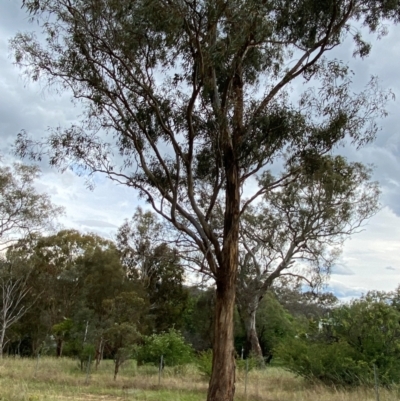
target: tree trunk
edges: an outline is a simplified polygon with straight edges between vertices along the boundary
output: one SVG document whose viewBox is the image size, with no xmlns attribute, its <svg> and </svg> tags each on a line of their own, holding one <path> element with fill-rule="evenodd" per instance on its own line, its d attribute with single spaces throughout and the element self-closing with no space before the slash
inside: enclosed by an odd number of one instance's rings
<svg viewBox="0 0 400 401">
<path fill-rule="evenodd" d="M 235 354 L 233 338 L 233 321 L 235 301 L 235 289 L 233 285 L 223 286 L 217 284 L 216 299 L 213 348 L 213 367 L 208 392 L 208 401 L 232 401 L 234 396 L 235 386 Z"/>
<path fill-rule="evenodd" d="M 57 340 L 56 353 L 57 357 L 61 357 L 62 356 L 63 344 L 63 339 L 58 338 Z"/>
<path fill-rule="evenodd" d="M 224 222 L 223 245 L 216 278 L 216 300 L 214 320 L 213 359 L 212 372 L 209 385 L 207 401 L 233 401 L 235 390 L 235 365 L 234 332 L 234 315 L 236 284 L 236 277 L 238 265 L 239 219 L 240 197 L 240 188 L 238 170 L 233 152 L 227 151 L 224 162 L 226 173 L 226 192 Z"/>
<path fill-rule="evenodd" d="M 260 364 L 264 362 L 262 350 L 260 345 L 256 328 L 256 315 L 259 305 L 259 290 L 253 286 L 242 287 L 239 284 L 237 294 L 237 305 L 240 318 L 245 328 L 246 334 L 246 343 L 244 348 L 246 357 L 251 355 L 259 360 Z"/>
<path fill-rule="evenodd" d="M 0 359 L 4 358 L 3 357 L 4 337 L 5 339 L 5 327 L 3 326 L 0 333 Z"/>
<path fill-rule="evenodd" d="M 103 337 L 101 337 L 100 340 L 97 345 L 96 349 L 95 360 L 96 360 L 95 369 L 97 370 L 99 365 L 102 358 L 103 350 Z"/>
<path fill-rule="evenodd" d="M 117 378 L 118 372 L 119 372 L 119 368 L 121 364 L 121 361 L 119 357 L 116 357 L 115 361 L 113 362 L 115 362 L 114 377 L 114 382 Z"/>
<path fill-rule="evenodd" d="M 256 309 L 250 309 L 252 310 L 247 310 L 243 313 L 242 311 L 241 317 L 245 326 L 246 334 L 246 339 L 247 343 L 246 346 L 246 350 L 248 354 L 254 357 L 261 363 L 263 363 L 263 355 L 261 347 L 259 341 L 256 329 Z"/>
</svg>

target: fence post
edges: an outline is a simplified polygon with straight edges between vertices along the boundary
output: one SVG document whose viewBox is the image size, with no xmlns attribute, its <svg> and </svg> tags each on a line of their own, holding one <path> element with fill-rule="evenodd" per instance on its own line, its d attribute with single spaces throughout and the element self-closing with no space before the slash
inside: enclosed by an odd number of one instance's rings
<svg viewBox="0 0 400 401">
<path fill-rule="evenodd" d="M 376 401 L 380 401 L 379 394 L 379 389 L 378 376 L 376 366 L 377 365 L 373 364 L 374 372 L 375 389 L 376 397 Z"/>
<path fill-rule="evenodd" d="M 160 386 L 161 381 L 161 377 L 163 366 L 163 355 L 161 355 L 159 369 L 159 378 L 158 383 Z"/>
<path fill-rule="evenodd" d="M 245 390 L 244 392 L 247 400 L 247 389 L 248 373 L 248 359 L 246 359 L 245 377 Z"/>
<path fill-rule="evenodd" d="M 91 355 L 89 355 L 87 369 L 85 384 L 88 384 L 89 377 L 90 373 L 91 359 Z"/>
</svg>

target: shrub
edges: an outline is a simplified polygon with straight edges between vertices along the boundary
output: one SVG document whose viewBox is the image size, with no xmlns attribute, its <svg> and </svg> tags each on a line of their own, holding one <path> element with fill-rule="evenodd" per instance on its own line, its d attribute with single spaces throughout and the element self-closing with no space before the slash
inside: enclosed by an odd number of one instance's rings
<svg viewBox="0 0 400 401">
<path fill-rule="evenodd" d="M 354 350 L 350 345 L 345 342 L 339 342 L 330 344 L 326 343 L 313 343 L 306 339 L 292 339 L 276 347 L 276 354 L 282 361 L 287 369 L 302 377 L 312 381 L 318 380 L 330 385 L 356 385 L 372 383 L 373 377 L 371 366 L 364 361 L 358 359 Z"/>
<path fill-rule="evenodd" d="M 171 329 L 167 332 L 144 337 L 144 344 L 138 348 L 137 355 L 138 364 L 151 363 L 157 365 L 160 361 L 161 356 L 163 356 L 163 361 L 166 366 L 175 366 L 190 363 L 193 358 L 193 350 L 191 346 L 186 343 L 180 332 L 174 329 Z"/>
<path fill-rule="evenodd" d="M 212 358 L 213 354 L 211 348 L 210 350 L 204 351 L 199 354 L 196 365 L 197 365 L 198 369 L 202 375 L 203 376 L 208 379 L 211 377 L 212 369 Z"/>
<path fill-rule="evenodd" d="M 355 300 L 334 310 L 329 318 L 319 323 L 324 323 L 319 327 L 310 325 L 308 334 L 300 338 L 294 338 L 288 339 L 276 348 L 277 355 L 284 363 L 288 369 L 308 379 L 317 379 L 327 383 L 338 385 L 347 385 L 374 384 L 373 366 L 375 365 L 379 375 L 379 381 L 381 385 L 388 386 L 400 382 L 400 312 L 387 293 L 369 293 L 359 300 Z"/>
</svg>

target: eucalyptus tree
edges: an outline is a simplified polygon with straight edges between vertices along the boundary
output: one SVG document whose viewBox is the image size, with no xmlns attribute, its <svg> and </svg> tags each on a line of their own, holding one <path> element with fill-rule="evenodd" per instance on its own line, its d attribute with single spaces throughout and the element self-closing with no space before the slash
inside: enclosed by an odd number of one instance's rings
<svg viewBox="0 0 400 401">
<path fill-rule="evenodd" d="M 130 220 L 125 222 L 119 229 L 117 235 L 117 245 L 120 252 L 123 265 L 130 280 L 136 280 L 140 282 L 146 295 L 146 299 L 149 303 L 148 321 L 150 332 L 163 332 L 173 327 L 179 330 L 183 323 L 183 315 L 188 303 L 188 292 L 184 287 L 185 273 L 181 256 L 179 250 L 170 246 L 176 243 L 176 234 L 163 225 L 156 213 L 149 211 L 145 212 L 139 207 Z"/>
<path fill-rule="evenodd" d="M 62 208 L 54 206 L 51 202 L 48 195 L 38 193 L 34 186 L 35 179 L 39 177 L 40 170 L 35 166 L 29 166 L 16 163 L 11 167 L 0 164 L 0 250 L 4 250 L 12 243 L 19 239 L 30 235 L 37 234 L 43 231 L 53 229 L 55 220 L 62 212 Z"/>
<path fill-rule="evenodd" d="M 81 124 L 50 131 L 49 136 L 36 143 L 23 133 L 18 138 L 17 153 L 38 158 L 48 156 L 51 164 L 62 170 L 72 164 L 77 172 L 87 168 L 92 173 L 102 173 L 120 183 L 137 189 L 142 197 L 161 215 L 185 235 L 203 255 L 204 262 L 199 270 L 215 277 L 216 297 L 213 366 L 208 395 L 208 400 L 232 400 L 234 395 L 235 369 L 233 339 L 233 317 L 238 259 L 240 217 L 255 199 L 296 178 L 299 166 L 311 165 L 344 139 L 358 146 L 370 141 L 376 133 L 374 118 L 382 114 L 386 99 L 373 80 L 363 93 L 355 94 L 350 88 L 350 70 L 338 60 L 329 61 L 323 56 L 351 35 L 355 41 L 355 53 L 366 57 L 370 47 L 356 28 L 362 25 L 381 33 L 381 21 L 399 21 L 400 1 L 368 0 L 303 0 L 295 2 L 287 0 L 203 0 L 101 0 L 23 0 L 23 6 L 40 27 L 45 40 L 39 39 L 33 33 L 20 33 L 12 41 L 16 62 L 32 80 L 42 79 L 62 90 L 70 90 L 74 98 L 86 106 L 86 115 Z M 279 159 L 284 167 L 276 180 L 260 180 L 258 189 L 246 183 L 254 183 L 257 175 Z M 305 89 L 298 104 L 288 97 L 290 85 L 296 81 L 305 81 Z M 215 209 L 223 204 L 223 229 L 212 226 Z M 244 188 L 248 189 L 246 201 L 242 196 Z"/>
<path fill-rule="evenodd" d="M 6 334 L 10 327 L 20 320 L 32 306 L 34 302 L 28 303 L 25 302 L 25 298 L 31 289 L 27 283 L 28 274 L 24 271 L 23 273 L 11 263 L 5 259 L 0 258 L 0 358 L 3 358 L 3 350 L 5 345 L 8 341 L 6 338 Z"/>
<path fill-rule="evenodd" d="M 260 301 L 276 280 L 290 278 L 301 281 L 311 287 L 320 287 L 323 281 L 329 275 L 332 265 L 339 255 L 343 242 L 352 234 L 356 233 L 365 221 L 378 210 L 379 189 L 376 182 L 371 181 L 371 170 L 359 163 L 349 163 L 341 156 L 325 156 L 308 172 L 279 190 L 268 192 L 256 208 L 248 208 L 241 221 L 240 240 L 240 251 L 237 290 L 237 301 L 239 313 L 246 329 L 248 350 L 259 357 L 263 357 L 256 330 L 256 314 Z"/>
</svg>

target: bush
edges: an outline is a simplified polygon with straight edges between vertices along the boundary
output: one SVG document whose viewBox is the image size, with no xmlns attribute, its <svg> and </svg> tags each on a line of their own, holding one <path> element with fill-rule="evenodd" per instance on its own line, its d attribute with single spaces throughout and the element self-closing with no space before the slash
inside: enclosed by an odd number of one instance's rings
<svg viewBox="0 0 400 401">
<path fill-rule="evenodd" d="M 138 364 L 151 363 L 156 365 L 159 364 L 161 356 L 163 356 L 163 361 L 166 366 L 175 366 L 190 363 L 193 359 L 193 350 L 191 346 L 186 343 L 180 332 L 174 329 L 171 329 L 167 332 L 144 337 L 144 344 L 138 348 L 137 355 Z"/>
<path fill-rule="evenodd" d="M 291 338 L 276 347 L 276 354 L 284 363 L 288 369 L 308 379 L 313 380 L 317 379 L 329 384 L 342 385 L 354 385 L 367 384 L 374 385 L 373 365 L 377 367 L 380 385 L 389 386 L 400 381 L 400 312 L 386 293 L 370 293 L 360 299 L 353 301 L 334 310 L 329 318 L 319 322 L 320 326 L 310 324 L 308 333 L 300 338 Z"/>
<path fill-rule="evenodd" d="M 326 343 L 312 343 L 305 339 L 291 339 L 275 348 L 277 357 L 281 359 L 286 368 L 294 373 L 311 381 L 317 380 L 329 385 L 344 385 L 342 386 L 367 384 L 372 383 L 373 377 L 373 373 L 371 367 L 364 361 L 358 359 L 353 348 L 345 342 L 339 342 L 330 344 Z"/>
</svg>

